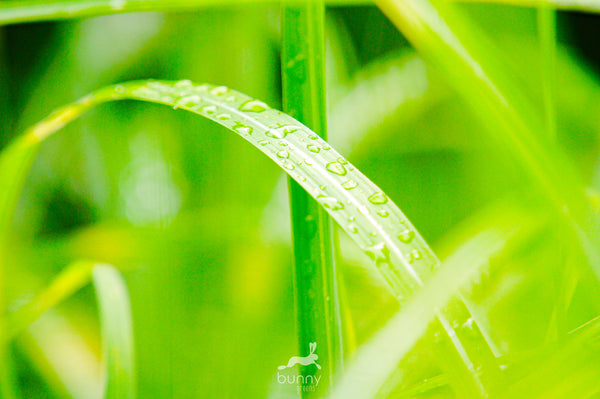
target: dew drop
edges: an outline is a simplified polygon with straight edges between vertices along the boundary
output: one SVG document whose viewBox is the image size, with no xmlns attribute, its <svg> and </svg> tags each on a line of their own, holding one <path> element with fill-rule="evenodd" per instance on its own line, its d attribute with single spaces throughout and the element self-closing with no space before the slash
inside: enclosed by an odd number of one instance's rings
<svg viewBox="0 0 600 399">
<path fill-rule="evenodd" d="M 321 150 L 321 148 L 313 144 L 309 144 L 308 146 L 307 144 L 307 149 L 312 152 L 315 153 L 319 153 Z"/>
<path fill-rule="evenodd" d="M 253 128 L 244 124 L 237 122 L 236 125 L 233 126 L 233 130 L 238 133 L 246 135 L 248 135 L 252 134 L 253 130 Z"/>
<path fill-rule="evenodd" d="M 277 152 L 277 156 L 280 158 L 284 158 L 285 159 L 289 158 L 290 155 L 288 151 L 284 150 L 280 150 L 282 151 Z"/>
<path fill-rule="evenodd" d="M 286 160 L 286 161 L 283 162 L 282 165 L 285 169 L 292 170 L 296 169 L 295 168 L 295 166 Z"/>
<path fill-rule="evenodd" d="M 217 119 L 222 120 L 227 120 L 231 118 L 231 115 L 227 114 L 221 114 L 217 116 Z"/>
<path fill-rule="evenodd" d="M 348 225 L 348 230 L 352 233 L 357 233 L 358 231 L 358 230 L 357 226 L 353 223 L 352 223 Z"/>
<path fill-rule="evenodd" d="M 334 162 L 331 162 L 326 165 L 326 169 L 331 172 L 338 175 L 343 176 L 347 174 L 346 168 L 340 163 L 336 161 L 332 161 Z"/>
<path fill-rule="evenodd" d="M 385 210 L 381 210 L 376 213 L 381 217 L 387 217 L 389 216 L 389 212 Z"/>
<path fill-rule="evenodd" d="M 174 86 L 174 87 L 181 88 L 191 87 L 193 85 L 191 81 L 192 80 L 180 80 L 182 81 L 178 81 Z"/>
<path fill-rule="evenodd" d="M 340 164 L 344 165 L 348 164 L 348 162 L 345 158 L 341 157 L 340 156 L 337 160 Z"/>
<path fill-rule="evenodd" d="M 365 249 L 365 253 L 378 265 L 381 263 L 389 263 L 389 250 L 386 246 L 382 241 L 381 243 L 370 246 Z"/>
<path fill-rule="evenodd" d="M 317 200 L 327 209 L 336 210 L 340 210 L 344 208 L 344 204 L 333 197 L 323 196 L 325 195 L 319 195 L 318 197 L 317 195 Z"/>
<path fill-rule="evenodd" d="M 307 180 L 305 176 L 299 175 L 298 178 L 300 181 L 305 181 Z"/>
<path fill-rule="evenodd" d="M 257 100 L 250 100 L 245 102 L 241 105 L 239 109 L 242 111 L 251 112 L 257 112 L 255 113 L 263 112 L 269 109 L 268 105 L 261 101 Z"/>
<path fill-rule="evenodd" d="M 122 93 L 126 92 L 126 87 L 122 85 L 118 85 L 114 86 L 114 91 L 118 93 Z"/>
<path fill-rule="evenodd" d="M 344 189 L 349 190 L 356 188 L 358 185 L 358 183 L 351 179 L 344 182 L 341 184 Z"/>
<path fill-rule="evenodd" d="M 210 92 L 210 94 L 217 96 L 223 95 L 224 94 L 228 92 L 230 90 L 225 86 L 220 86 L 213 88 Z"/>
<path fill-rule="evenodd" d="M 421 252 L 417 249 L 413 249 L 407 256 L 408 258 L 408 262 L 412 264 L 413 262 L 422 258 L 422 256 Z"/>
<path fill-rule="evenodd" d="M 287 134 L 292 133 L 300 129 L 300 127 L 293 125 L 288 125 L 281 127 L 277 128 L 269 129 L 265 134 L 269 137 L 280 139 L 281 139 L 287 136 Z"/>
<path fill-rule="evenodd" d="M 402 242 L 406 244 L 408 244 L 412 241 L 415 236 L 415 235 L 414 231 L 409 230 L 405 230 L 398 235 L 398 239 Z"/>
<path fill-rule="evenodd" d="M 202 112 L 206 113 L 207 114 L 211 114 L 215 113 L 217 109 L 215 105 L 210 105 L 202 108 Z"/>
<path fill-rule="evenodd" d="M 319 188 L 322 190 L 326 190 L 327 188 L 328 187 L 324 185 L 320 185 Z"/>
<path fill-rule="evenodd" d="M 388 202 L 388 199 L 386 195 L 382 192 L 377 192 L 368 197 L 368 200 L 373 204 L 377 205 L 384 204 Z"/>
<path fill-rule="evenodd" d="M 176 102 L 176 106 L 181 107 L 189 107 L 189 106 L 198 104 L 201 100 L 199 96 L 197 95 L 189 95 L 187 96 L 182 97 Z"/>
<path fill-rule="evenodd" d="M 357 219 L 353 216 L 352 216 L 347 219 L 351 222 L 352 222 L 356 220 Z"/>
<path fill-rule="evenodd" d="M 225 100 L 230 102 L 235 101 L 235 96 L 230 96 L 225 99 Z"/>
</svg>

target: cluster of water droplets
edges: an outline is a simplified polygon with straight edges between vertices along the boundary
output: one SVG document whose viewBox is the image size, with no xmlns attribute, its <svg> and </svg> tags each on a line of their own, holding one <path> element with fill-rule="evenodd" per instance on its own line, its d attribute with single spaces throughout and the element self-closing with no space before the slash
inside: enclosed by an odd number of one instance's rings
<svg viewBox="0 0 600 399">
<path fill-rule="evenodd" d="M 165 82 L 153 81 L 131 87 L 116 86 L 114 91 L 123 96 L 128 95 L 166 104 L 200 114 L 232 130 L 249 141 L 276 162 L 297 181 L 320 203 L 376 264 L 393 287 L 399 297 L 415 290 L 439 263 L 431 251 L 397 207 L 383 192 L 316 134 L 294 119 L 270 107 L 265 103 L 223 86 L 197 85 L 187 80 L 176 82 Z"/>
</svg>

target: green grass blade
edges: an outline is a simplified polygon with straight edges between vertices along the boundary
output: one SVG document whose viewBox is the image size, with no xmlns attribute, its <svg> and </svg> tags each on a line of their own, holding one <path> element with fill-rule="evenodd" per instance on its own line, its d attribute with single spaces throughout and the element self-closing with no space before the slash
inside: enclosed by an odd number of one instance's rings
<svg viewBox="0 0 600 399">
<path fill-rule="evenodd" d="M 545 123 L 546 132 L 549 140 L 556 140 L 556 119 L 554 101 L 554 87 L 556 64 L 556 12 L 550 5 L 541 5 L 537 11 L 538 32 L 542 57 L 542 74 L 543 96 Z"/>
<path fill-rule="evenodd" d="M 227 1 L 219 0 L 10 0 L 0 2 L 0 25 L 52 20 L 60 20 L 130 12 L 151 11 L 173 11 L 192 10 L 209 6 L 220 6 L 227 4 L 276 3 L 276 0 L 231 0 Z M 329 4 L 370 4 L 370 1 L 362 0 L 329 0 Z"/>
<path fill-rule="evenodd" d="M 8 333 L 5 339 L 12 339 L 39 317 L 48 310 L 54 307 L 66 299 L 70 297 L 90 282 L 92 270 L 96 264 L 95 262 L 85 261 L 76 261 L 63 270 L 52 282 L 46 289 L 39 294 L 30 302 L 14 311 L 8 315 Z"/>
<path fill-rule="evenodd" d="M 299 347 L 302 354 L 312 342 L 317 342 L 319 349 L 319 360 L 324 371 L 320 372 L 322 379 L 315 391 L 301 389 L 302 397 L 320 397 L 328 391 L 337 372 L 341 371 L 343 360 L 342 324 L 337 283 L 337 276 L 333 250 L 331 220 L 318 203 L 292 178 L 288 178 L 294 250 L 295 299 L 299 336 Z M 283 110 L 318 133 L 326 141 L 326 102 L 324 56 L 324 30 L 325 8 L 322 0 L 304 3 L 284 3 L 282 10 L 282 58 Z M 301 368 L 302 373 L 313 372 L 307 368 Z"/>
<path fill-rule="evenodd" d="M 511 5 L 523 7 L 541 7 L 550 5 L 556 9 L 568 11 L 576 11 L 594 13 L 600 12 L 600 2 L 593 0 L 445 0 L 448 1 L 470 3 L 495 3 Z"/>
<path fill-rule="evenodd" d="M 118 270 L 112 266 L 103 264 L 94 266 L 92 273 L 94 285 L 99 306 L 104 351 L 107 370 L 105 394 L 105 399 L 136 399 L 137 384 L 132 326 L 133 324 L 131 315 L 129 295 L 124 281 Z"/>
<path fill-rule="evenodd" d="M 279 111 L 272 109 L 264 103 L 222 86 L 196 85 L 189 81 L 172 82 L 138 81 L 107 87 L 59 110 L 32 128 L 8 149 L 8 155 L 16 151 L 19 155 L 14 162 L 32 158 L 43 140 L 69 122 L 100 103 L 118 100 L 132 99 L 163 104 L 189 111 L 210 119 L 233 131 L 262 151 L 303 187 L 318 202 L 364 252 L 371 258 L 399 301 L 403 303 L 413 296 L 439 268 L 440 262 L 418 232 L 386 194 L 316 134 L 296 120 Z M 484 379 L 497 380 L 493 355 L 477 327 L 468 333 L 455 330 L 447 316 L 438 318 L 450 341 L 446 349 L 453 348 L 452 361 L 447 361 L 449 372 L 458 372 L 471 377 L 465 391 L 478 395 L 484 394 Z M 468 310 L 461 304 L 455 307 L 458 316 L 455 324 L 460 325 L 470 318 Z M 22 176 L 15 175 L 14 179 L 21 181 Z M 482 376 L 478 369 L 486 370 Z"/>
<path fill-rule="evenodd" d="M 466 242 L 445 262 L 443 267 L 414 298 L 409 304 L 396 315 L 369 341 L 360 348 L 340 383 L 334 390 L 331 399 L 355 398 L 364 399 L 376 397 L 386 380 L 393 372 L 399 362 L 409 351 L 424 333 L 441 308 L 445 306 L 452 297 L 468 284 L 482 266 L 486 265 L 490 257 L 504 249 L 515 228 L 496 228 L 481 232 Z"/>
</svg>

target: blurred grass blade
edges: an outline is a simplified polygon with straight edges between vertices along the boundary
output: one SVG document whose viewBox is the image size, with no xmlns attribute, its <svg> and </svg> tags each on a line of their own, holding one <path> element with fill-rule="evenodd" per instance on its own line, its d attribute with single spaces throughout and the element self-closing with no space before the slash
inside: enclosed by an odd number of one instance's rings
<svg viewBox="0 0 600 399">
<path fill-rule="evenodd" d="M 554 99 L 554 88 L 556 65 L 556 11 L 548 4 L 539 6 L 537 13 L 538 33 L 541 50 L 542 78 L 544 114 L 546 133 L 549 140 L 556 140 L 556 121 Z"/>
<path fill-rule="evenodd" d="M 63 107 L 28 131 L 8 149 L 8 154 L 21 154 L 12 161 L 20 162 L 33 156 L 43 140 L 86 111 L 103 102 L 131 99 L 163 104 L 193 112 L 221 124 L 236 133 L 259 149 L 299 183 L 329 214 L 364 252 L 371 258 L 398 300 L 403 304 L 415 294 L 440 266 L 439 260 L 418 232 L 386 194 L 316 134 L 296 120 L 262 102 L 223 86 L 195 85 L 189 81 L 170 82 L 164 81 L 137 81 L 103 88 L 70 105 Z M 444 352 L 440 357 L 447 363 L 448 371 L 462 375 L 466 379 L 458 381 L 460 390 L 472 396 L 485 396 L 488 383 L 499 383 L 497 365 L 494 357 L 477 327 L 468 333 L 469 339 L 465 341 L 462 333 L 452 326 L 461 325 L 471 317 L 463 303 L 455 305 L 456 315 L 439 315 L 440 326 L 445 332 L 453 353 Z M 15 179 L 22 182 L 22 176 L 16 175 Z"/>
<path fill-rule="evenodd" d="M 105 399 L 136 399 L 137 383 L 135 366 L 134 343 L 132 328 L 133 324 L 131 314 L 129 297 L 126 285 L 119 271 L 112 266 L 104 264 L 94 266 L 92 273 L 94 285 L 99 306 L 104 352 L 107 369 Z"/>
<path fill-rule="evenodd" d="M 491 229 L 479 233 L 461 246 L 445 263 L 439 271 L 409 303 L 366 343 L 360 347 L 354 359 L 350 364 L 339 385 L 335 387 L 330 399 L 343 399 L 347 398 L 364 399 L 375 398 L 383 385 L 402 359 L 423 335 L 434 318 L 447 303 L 454 296 L 474 278 L 482 266 L 487 265 L 489 258 L 503 249 L 512 234 L 511 230 Z"/>
<path fill-rule="evenodd" d="M 59 304 L 66 299 L 70 297 L 90 282 L 92 270 L 97 263 L 89 261 L 76 261 L 63 270 L 52 282 L 52 283 L 39 294 L 30 302 L 14 311 L 8 315 L 8 333 L 5 339 L 12 339 L 39 317 L 48 310 Z"/>
<path fill-rule="evenodd" d="M 9 0 L 0 2 L 0 25 L 30 22 L 79 18 L 102 15 L 131 12 L 150 11 L 168 11 L 191 10 L 209 6 L 219 6 L 227 4 L 276 3 L 275 0 L 158 0 Z M 331 0 L 327 3 L 336 4 L 369 4 L 372 2 L 365 0 Z"/>
<path fill-rule="evenodd" d="M 319 360 L 324 371 L 321 375 L 322 379 L 314 391 L 301 389 L 301 397 L 320 397 L 328 391 L 337 372 L 341 371 L 343 360 L 342 324 L 333 249 L 331 220 L 319 204 L 297 183 L 290 176 L 288 180 L 294 248 L 294 277 L 295 297 L 300 353 L 304 352 L 311 342 L 317 342 L 319 349 Z M 284 3 L 282 9 L 282 59 L 283 105 L 284 111 L 318 133 L 326 141 L 326 102 L 324 52 L 324 35 L 325 9 L 323 1 Z M 301 368 L 302 373 L 312 372 L 307 368 Z"/>
<path fill-rule="evenodd" d="M 596 0 L 446 0 L 444 1 L 471 3 L 494 3 L 512 5 L 522 7 L 536 7 L 551 6 L 556 9 L 568 11 L 575 11 L 595 13 L 600 12 L 600 3 Z"/>
</svg>

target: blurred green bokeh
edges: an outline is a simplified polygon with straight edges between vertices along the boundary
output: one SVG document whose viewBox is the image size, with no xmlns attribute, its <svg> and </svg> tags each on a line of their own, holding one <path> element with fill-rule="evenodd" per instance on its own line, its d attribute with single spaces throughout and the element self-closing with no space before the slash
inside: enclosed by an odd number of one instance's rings
<svg viewBox="0 0 600 399">
<path fill-rule="evenodd" d="M 238 137 L 197 116 L 148 104 L 126 102 L 101 106 L 70 125 L 44 144 L 31 172 L 14 221 L 16 236 L 6 284 L 12 309 L 43 289 L 64 266 L 84 257 L 114 264 L 123 271 L 131 295 L 140 398 L 294 398 L 294 393 L 280 392 L 274 376 L 278 367 L 297 351 L 292 285 L 292 260 L 288 201 L 282 171 Z M 490 223 L 501 215 L 480 212 L 500 202 L 545 222 L 549 215 L 535 197 L 529 180 L 507 150 L 495 144 L 482 131 L 488 129 L 431 65 L 425 63 L 375 5 L 327 7 L 327 83 L 330 142 L 398 204 L 441 257 L 458 245 L 461 230 L 478 218 Z M 185 79 L 232 87 L 281 109 L 280 10 L 276 5 L 243 5 L 170 13 L 132 13 L 59 22 L 26 24 L 1 27 L 0 70 L 0 143 L 4 146 L 25 129 L 58 108 L 104 85 L 132 79 Z M 581 255 L 550 223 L 507 258 L 496 259 L 468 296 L 498 345 L 497 354 L 523 376 L 530 364 L 517 360 L 533 351 L 532 359 L 570 331 L 598 315 L 598 278 L 582 265 Z M 89 287 L 36 321 L 12 346 L 19 390 L 24 398 L 100 398 L 102 388 L 100 331 L 93 291 Z M 600 88 L 597 78 L 600 56 L 595 35 L 600 17 L 559 13 L 555 89 L 559 143 L 590 187 L 599 189 Z M 543 108 L 536 10 L 507 6 L 470 4 L 461 6 L 489 35 L 500 50 L 498 63 L 513 75 L 541 113 Z M 350 354 L 398 310 L 398 303 L 373 273 L 370 261 L 339 231 L 344 317 L 349 326 L 346 341 Z M 566 283 L 574 279 L 575 289 L 565 310 L 556 314 Z M 419 397 L 449 397 L 448 387 L 443 386 Z M 434 363 L 426 348 L 415 347 L 415 357 Z M 401 396 L 402 384 L 391 395 Z"/>
</svg>

